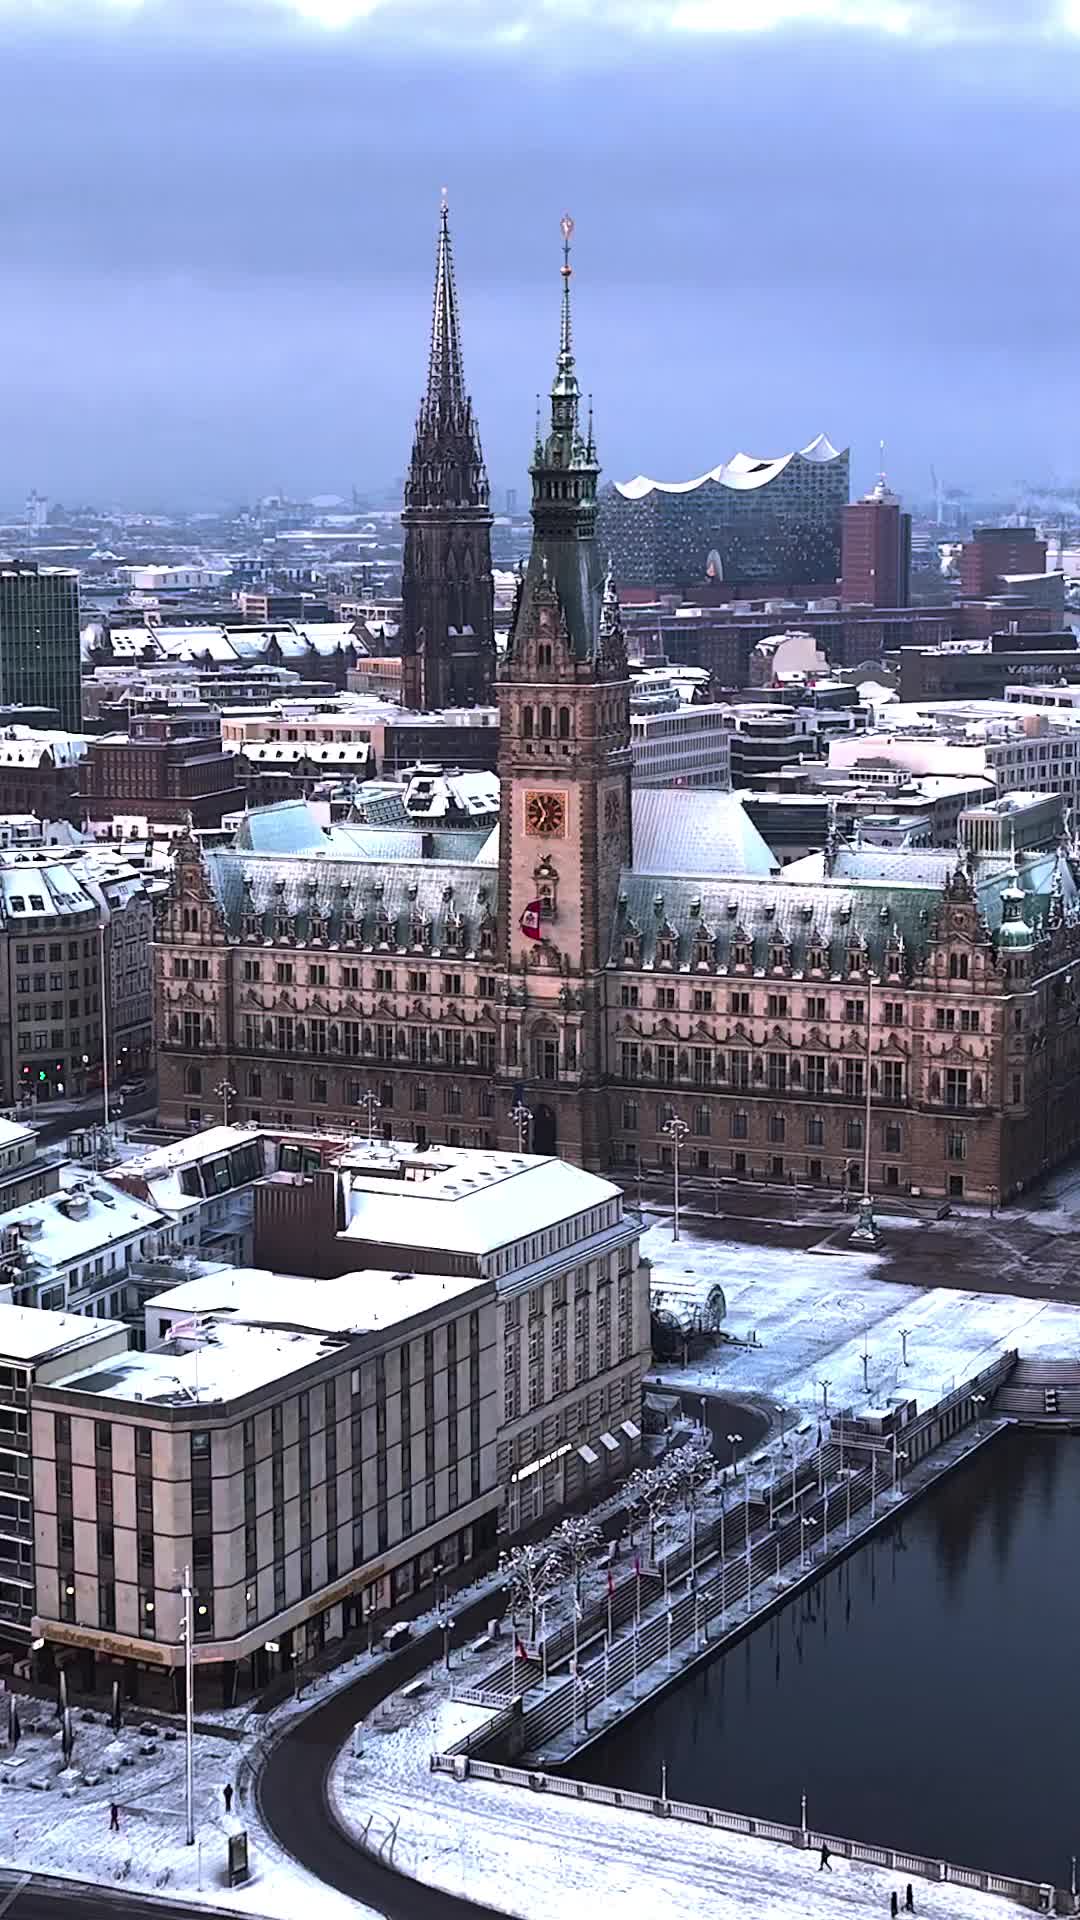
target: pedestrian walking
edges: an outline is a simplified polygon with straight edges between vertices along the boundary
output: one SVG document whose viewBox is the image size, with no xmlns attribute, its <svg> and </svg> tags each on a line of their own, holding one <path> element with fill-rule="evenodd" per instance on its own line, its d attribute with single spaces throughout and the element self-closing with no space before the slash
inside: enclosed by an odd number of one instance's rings
<svg viewBox="0 0 1080 1920">
<path fill-rule="evenodd" d="M 890 1911 L 892 1920 L 898 1920 L 899 1908 L 899 1898 L 895 1889 L 891 1891 L 890 1900 Z"/>
<path fill-rule="evenodd" d="M 110 1803 L 110 1826 L 109 1830 L 112 1832 L 120 1832 L 119 1808 L 116 1802 Z"/>
<path fill-rule="evenodd" d="M 233 1797 L 233 1788 L 231 1784 L 227 1783 L 223 1789 L 224 1807 L 227 1815 L 231 1812 L 231 1808 Z"/>
<path fill-rule="evenodd" d="M 830 1851 L 827 1845 L 823 1843 L 820 1851 L 819 1872 L 826 1869 L 832 1872 L 830 1857 Z"/>
<path fill-rule="evenodd" d="M 906 1913 L 914 1913 L 915 1910 L 913 1888 L 912 1883 L 908 1882 L 906 1888 L 904 1905 Z"/>
</svg>

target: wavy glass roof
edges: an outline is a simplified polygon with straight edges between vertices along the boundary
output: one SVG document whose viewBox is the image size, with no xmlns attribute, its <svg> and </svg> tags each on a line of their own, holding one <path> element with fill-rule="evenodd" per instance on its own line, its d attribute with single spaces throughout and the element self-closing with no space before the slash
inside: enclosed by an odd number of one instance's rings
<svg viewBox="0 0 1080 1920">
<path fill-rule="evenodd" d="M 845 450 L 836 449 L 824 434 L 820 434 L 805 447 L 771 459 L 763 459 L 740 452 L 730 460 L 693 479 L 677 482 L 661 482 L 642 474 L 625 483 L 615 483 L 616 491 L 627 500 L 638 500 L 655 491 L 673 494 L 690 493 L 710 481 L 737 491 L 750 491 L 768 484 L 796 458 L 816 464 L 825 464 L 844 457 Z"/>
</svg>

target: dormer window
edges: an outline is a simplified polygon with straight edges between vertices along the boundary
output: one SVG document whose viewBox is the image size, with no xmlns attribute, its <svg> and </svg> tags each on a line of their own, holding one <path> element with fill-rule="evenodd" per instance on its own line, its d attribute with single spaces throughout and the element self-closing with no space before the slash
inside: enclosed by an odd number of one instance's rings
<svg viewBox="0 0 1080 1920">
<path fill-rule="evenodd" d="M 746 967 L 750 965 L 750 948 L 749 943 L 740 941 L 733 944 L 732 951 L 732 964 L 737 967 Z"/>
<path fill-rule="evenodd" d="M 668 936 L 662 936 L 657 940 L 656 956 L 658 964 L 668 966 L 672 965 L 674 957 L 674 940 Z"/>
<path fill-rule="evenodd" d="M 808 962 L 811 971 L 826 971 L 828 966 L 828 958 L 826 950 L 820 946 L 813 946 L 809 949 Z"/>
<path fill-rule="evenodd" d="M 627 963 L 636 964 L 639 957 L 639 942 L 636 935 L 623 937 L 623 960 Z"/>
<path fill-rule="evenodd" d="M 769 964 L 772 969 L 783 969 L 787 963 L 787 955 L 785 947 L 781 944 L 775 944 L 770 947 Z"/>
</svg>

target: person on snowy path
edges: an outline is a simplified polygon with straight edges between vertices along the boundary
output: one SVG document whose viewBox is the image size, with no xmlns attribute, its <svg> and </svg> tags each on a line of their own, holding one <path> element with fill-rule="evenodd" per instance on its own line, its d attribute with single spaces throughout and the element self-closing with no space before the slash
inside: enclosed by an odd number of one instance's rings
<svg viewBox="0 0 1080 1920">
<path fill-rule="evenodd" d="M 231 1808 L 233 1796 L 233 1788 L 231 1784 L 226 1784 L 223 1789 L 224 1807 L 227 1815 L 231 1812 Z"/>
<path fill-rule="evenodd" d="M 819 1872 L 826 1869 L 832 1872 L 830 1860 L 830 1849 L 823 1843 L 821 1847 L 819 1866 Z"/>
<path fill-rule="evenodd" d="M 110 1831 L 118 1832 L 120 1830 L 119 1811 L 119 1806 L 115 1803 L 110 1803 Z"/>
<path fill-rule="evenodd" d="M 915 1913 L 913 1888 L 912 1883 L 908 1882 L 906 1887 L 904 1907 L 906 1912 Z"/>
<path fill-rule="evenodd" d="M 895 1889 L 891 1892 L 890 1899 L 890 1911 L 892 1920 L 898 1920 L 899 1908 L 899 1898 Z"/>
</svg>

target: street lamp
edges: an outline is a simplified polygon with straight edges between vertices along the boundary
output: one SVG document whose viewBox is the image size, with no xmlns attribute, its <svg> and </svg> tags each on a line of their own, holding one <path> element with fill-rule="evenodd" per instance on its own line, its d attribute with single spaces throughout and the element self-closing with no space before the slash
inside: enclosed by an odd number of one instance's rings
<svg viewBox="0 0 1080 1920">
<path fill-rule="evenodd" d="M 529 1133 L 533 1117 L 532 1113 L 523 1100 L 517 1102 L 511 1111 L 510 1118 L 517 1130 L 519 1154 L 524 1155 L 528 1149 Z"/>
<path fill-rule="evenodd" d="M 873 973 L 867 973 L 867 1005 L 865 1055 L 865 1103 L 863 1149 L 863 1191 L 859 1202 L 857 1220 L 851 1239 L 874 1245 L 878 1239 L 870 1190 L 870 1157 L 872 1102 L 873 995 L 876 982 Z"/>
<path fill-rule="evenodd" d="M 978 1394 L 974 1393 L 970 1396 L 971 1404 L 976 1408 L 976 1428 L 977 1434 L 981 1434 L 981 1408 L 985 1404 L 987 1397 L 985 1394 Z"/>
<path fill-rule="evenodd" d="M 443 1636 L 443 1646 L 444 1664 L 446 1671 L 450 1671 L 451 1663 L 451 1638 L 456 1623 L 453 1617 L 446 1615 L 441 1620 Z"/>
<path fill-rule="evenodd" d="M 229 1102 L 237 1096 L 237 1088 L 229 1082 L 227 1078 L 223 1078 L 214 1089 L 216 1096 L 221 1100 L 223 1112 L 223 1123 L 224 1127 L 229 1127 Z"/>
<path fill-rule="evenodd" d="M 821 1379 L 816 1383 L 821 1387 L 823 1398 L 823 1413 L 828 1415 L 828 1395 L 831 1384 L 831 1380 L 827 1379 Z"/>
<path fill-rule="evenodd" d="M 374 1144 L 376 1127 L 376 1118 L 381 1109 L 378 1097 L 372 1089 L 368 1088 L 361 1097 L 360 1104 L 364 1111 L 367 1122 L 369 1146 Z"/>
<path fill-rule="evenodd" d="M 735 1478 L 737 1472 L 736 1461 L 736 1449 L 738 1444 L 742 1441 L 743 1437 L 740 1433 L 728 1433 L 726 1437 L 731 1450 L 731 1460 L 730 1464 L 732 1477 Z"/>
<path fill-rule="evenodd" d="M 181 1591 L 183 1610 L 181 1629 L 184 1646 L 185 1676 L 185 1739 L 186 1745 L 185 1768 L 186 1845 L 194 1845 L 193 1763 L 194 1687 L 194 1594 L 190 1566 L 185 1566 Z"/>
<path fill-rule="evenodd" d="M 680 1156 L 682 1143 L 689 1130 L 689 1124 L 677 1116 L 673 1116 L 664 1126 L 662 1130 L 673 1141 L 674 1195 L 673 1229 L 672 1236 L 673 1241 L 679 1241 L 680 1203 Z"/>
<path fill-rule="evenodd" d="M 893 1492 L 897 1492 L 898 1484 L 898 1474 L 902 1479 L 902 1474 L 899 1463 L 908 1459 L 908 1450 L 898 1449 L 897 1444 L 897 1436 L 894 1432 L 893 1459 Z"/>
<path fill-rule="evenodd" d="M 807 1564 L 806 1550 L 807 1540 L 807 1532 L 817 1524 L 816 1519 L 811 1516 L 802 1516 L 801 1521 L 801 1541 L 800 1570 L 806 1570 Z"/>
<path fill-rule="evenodd" d="M 907 1344 L 909 1336 L 909 1330 L 905 1328 L 900 1328 L 899 1330 L 902 1346 L 902 1363 L 904 1366 L 908 1365 L 908 1359 Z"/>
</svg>

